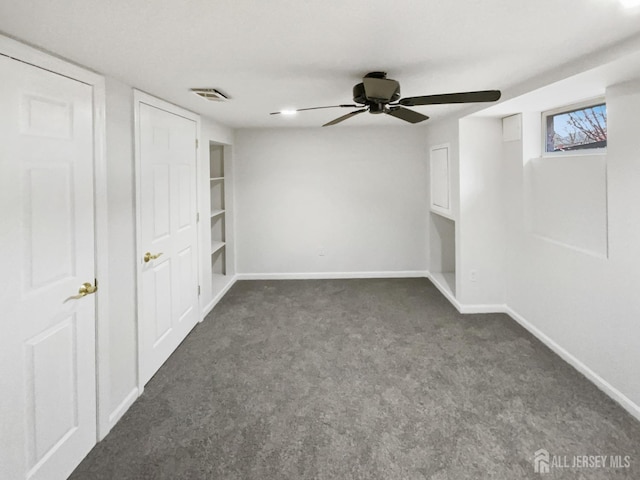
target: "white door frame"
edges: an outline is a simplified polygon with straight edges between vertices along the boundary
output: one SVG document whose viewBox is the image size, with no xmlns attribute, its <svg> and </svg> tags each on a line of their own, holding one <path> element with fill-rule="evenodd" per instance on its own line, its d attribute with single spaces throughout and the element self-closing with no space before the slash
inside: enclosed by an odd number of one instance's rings
<svg viewBox="0 0 640 480">
<path fill-rule="evenodd" d="M 143 369 L 142 344 L 143 340 L 142 321 L 142 304 L 141 300 L 142 282 L 142 266 L 143 249 L 141 237 L 141 174 L 142 168 L 140 146 L 140 107 L 142 103 L 191 120 L 196 123 L 196 138 L 197 142 L 196 155 L 196 209 L 200 208 L 199 198 L 200 166 L 201 120 L 200 115 L 134 88 L 134 130 L 135 158 L 136 240 L 136 283 L 137 287 L 136 296 L 137 318 L 137 356 L 138 360 L 137 371 L 138 395 L 142 395 L 144 388 L 143 379 Z M 200 249 L 200 236 L 198 232 L 196 247 L 196 258 L 200 259 L 199 255 Z M 198 260 L 198 280 L 200 283 L 202 266 Z M 199 310 L 197 315 L 201 316 L 202 310 L 200 303 L 202 297 L 198 296 Z M 200 221 L 197 225 L 199 233 Z"/>
<path fill-rule="evenodd" d="M 108 251 L 107 180 L 106 146 L 105 83 L 104 77 L 81 67 L 7 37 L 0 35 L 0 54 L 51 72 L 79 81 L 92 87 L 94 134 L 94 195 L 95 273 L 99 286 L 99 294 L 96 298 L 96 366 L 97 442 L 105 437 L 111 427 L 109 420 L 109 366 L 108 347 L 109 343 L 108 314 L 108 268 L 109 264 Z"/>
</svg>

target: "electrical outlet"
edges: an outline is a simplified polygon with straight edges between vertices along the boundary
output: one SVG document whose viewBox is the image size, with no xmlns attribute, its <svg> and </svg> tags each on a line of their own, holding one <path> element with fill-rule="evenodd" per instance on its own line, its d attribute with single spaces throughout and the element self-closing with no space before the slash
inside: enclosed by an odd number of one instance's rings
<svg viewBox="0 0 640 480">
<path fill-rule="evenodd" d="M 471 282 L 476 282 L 477 280 L 478 274 L 477 270 L 471 270 L 469 276 Z"/>
<path fill-rule="evenodd" d="M 318 250 L 318 256 L 325 256 L 325 249 L 322 247 L 321 246 Z"/>
</svg>

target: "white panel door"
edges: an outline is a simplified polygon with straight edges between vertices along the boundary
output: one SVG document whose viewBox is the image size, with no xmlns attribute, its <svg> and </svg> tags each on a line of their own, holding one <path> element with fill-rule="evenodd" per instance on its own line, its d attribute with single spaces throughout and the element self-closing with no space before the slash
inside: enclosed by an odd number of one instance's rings
<svg viewBox="0 0 640 480">
<path fill-rule="evenodd" d="M 86 282 L 94 285 L 93 134 L 92 87 L 81 83 L 0 55 L 0 207 L 3 215 L 0 224 L 0 313 L 0 479 L 66 479 L 96 442 L 95 339 L 95 295 L 78 296 L 79 288 Z"/>
<path fill-rule="evenodd" d="M 140 261 L 142 266 L 141 279 L 141 364 L 142 384 L 146 383 L 177 347 L 199 320 L 198 296 L 196 190 L 197 125 L 194 121 L 143 103 L 140 106 L 139 124 L 140 170 Z"/>
</svg>

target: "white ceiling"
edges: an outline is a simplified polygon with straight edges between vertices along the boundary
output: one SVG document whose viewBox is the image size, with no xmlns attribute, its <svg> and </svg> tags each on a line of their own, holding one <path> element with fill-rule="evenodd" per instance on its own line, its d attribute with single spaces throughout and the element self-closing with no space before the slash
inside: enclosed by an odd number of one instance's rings
<svg viewBox="0 0 640 480">
<path fill-rule="evenodd" d="M 232 127 L 287 127 L 317 126 L 347 112 L 339 109 L 301 113 L 294 117 L 270 116 L 271 111 L 351 102 L 351 88 L 368 71 L 382 70 L 401 83 L 403 97 L 481 89 L 508 89 L 528 79 L 633 36 L 640 35 L 640 8 L 624 9 L 617 0 L 449 0 L 169 0 L 0 0 L 0 31 L 214 119 Z M 210 103 L 189 93 L 189 87 L 217 87 L 233 98 L 226 103 Z M 396 124 L 401 121 L 390 117 L 361 115 L 341 125 Z M 457 106 L 422 106 L 415 109 L 436 119 L 452 112 Z"/>
<path fill-rule="evenodd" d="M 475 113 L 474 116 L 487 117 L 503 117 L 522 112 L 542 112 L 584 101 L 596 99 L 605 96 L 607 86 L 634 83 L 636 90 L 640 76 L 640 48 L 634 52 L 626 55 L 621 58 L 577 74 L 569 76 L 560 80 L 499 103 L 492 104 Z"/>
</svg>

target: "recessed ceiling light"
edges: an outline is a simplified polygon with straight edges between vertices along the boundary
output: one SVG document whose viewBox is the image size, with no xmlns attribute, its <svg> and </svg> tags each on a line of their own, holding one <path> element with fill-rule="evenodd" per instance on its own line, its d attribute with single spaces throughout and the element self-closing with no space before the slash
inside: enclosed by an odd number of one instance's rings
<svg viewBox="0 0 640 480">
<path fill-rule="evenodd" d="M 295 110 L 282 110 L 279 112 L 283 115 L 294 115 L 298 112 Z"/>
<path fill-rule="evenodd" d="M 621 4 L 626 8 L 631 8 L 640 6 L 640 0 L 620 0 Z"/>
</svg>

